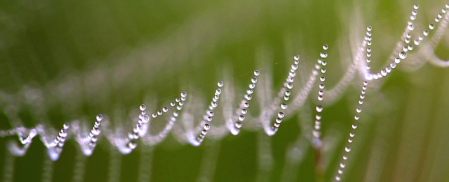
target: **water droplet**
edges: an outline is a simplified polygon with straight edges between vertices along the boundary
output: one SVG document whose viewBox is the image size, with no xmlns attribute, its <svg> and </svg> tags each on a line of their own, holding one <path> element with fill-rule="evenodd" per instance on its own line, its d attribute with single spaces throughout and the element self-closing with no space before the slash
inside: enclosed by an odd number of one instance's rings
<svg viewBox="0 0 449 182">
<path fill-rule="evenodd" d="M 354 118 L 355 120 L 359 120 L 359 116 L 357 115 L 355 115 Z"/>
<path fill-rule="evenodd" d="M 299 55 L 295 55 L 294 58 L 294 60 L 298 61 L 300 58 L 300 56 Z"/>
<path fill-rule="evenodd" d="M 413 45 L 408 45 L 408 49 L 409 51 L 413 50 Z"/>
<path fill-rule="evenodd" d="M 286 108 L 287 110 L 287 106 L 288 107 L 286 103 L 282 103 L 281 106 L 281 108 L 285 110 Z"/>
<path fill-rule="evenodd" d="M 254 73 L 255 76 L 259 76 L 260 74 L 259 70 L 255 70 Z"/>
<path fill-rule="evenodd" d="M 158 116 L 159 115 L 162 115 L 163 114 L 161 110 L 157 111 Z"/>
<path fill-rule="evenodd" d="M 323 100 L 323 96 L 320 95 L 317 97 L 318 101 L 322 101 Z"/>
<path fill-rule="evenodd" d="M 136 148 L 137 146 L 137 145 L 136 141 L 132 140 L 133 141 L 129 141 L 127 147 L 128 145 L 128 149 L 129 148 L 132 150 Z"/>
<path fill-rule="evenodd" d="M 348 139 L 348 142 L 351 143 L 353 142 L 353 139 L 349 138 L 351 139 Z"/>
<path fill-rule="evenodd" d="M 328 45 L 326 44 L 324 45 L 323 46 L 323 50 L 327 50 L 328 49 Z"/>
<path fill-rule="evenodd" d="M 180 98 L 176 98 L 175 100 L 176 102 L 180 102 Z"/>
<path fill-rule="evenodd" d="M 284 119 L 284 113 L 283 112 L 279 112 L 278 115 L 278 117 L 282 119 L 283 117 Z"/>
<path fill-rule="evenodd" d="M 290 96 L 291 92 L 289 91 L 287 91 L 283 94 L 285 94 L 285 96 Z"/>
<path fill-rule="evenodd" d="M 257 78 L 255 77 L 254 76 L 251 80 L 252 83 L 256 83 L 257 82 Z"/>
<path fill-rule="evenodd" d="M 103 117 L 102 114 L 98 114 L 96 117 L 97 122 L 98 121 L 102 121 Z"/>
<path fill-rule="evenodd" d="M 346 146 L 345 149 L 346 152 L 350 152 L 351 151 L 351 147 L 350 146 Z"/>
<path fill-rule="evenodd" d="M 326 69 L 324 68 L 322 68 L 321 71 L 321 73 L 326 73 Z"/>
<path fill-rule="evenodd" d="M 252 89 L 249 89 L 245 92 L 248 92 L 246 93 L 250 95 L 254 92 L 253 91 Z"/>
<path fill-rule="evenodd" d="M 317 105 L 319 106 L 316 106 L 316 111 L 318 112 L 322 112 L 323 108 L 321 105 Z"/>
<path fill-rule="evenodd" d="M 407 56 L 406 52 L 403 51 L 399 53 L 399 58 L 401 59 L 405 59 Z"/>
<path fill-rule="evenodd" d="M 322 61 L 321 65 L 326 66 L 327 64 L 327 62 L 326 61 Z"/>
<path fill-rule="evenodd" d="M 240 129 L 242 126 L 242 122 L 240 121 L 238 121 L 235 123 L 235 127 L 238 129 Z"/>
<path fill-rule="evenodd" d="M 359 107 L 356 109 L 357 113 L 359 113 L 363 110 Z"/>
<path fill-rule="evenodd" d="M 415 3 L 414 8 L 416 11 L 419 7 L 419 5 L 417 4 L 416 5 Z"/>
<path fill-rule="evenodd" d="M 341 180 L 340 176 L 336 176 L 335 179 L 336 181 L 340 181 Z"/>
<path fill-rule="evenodd" d="M 256 88 L 255 87 L 255 85 L 256 84 L 253 83 L 249 84 L 249 88 L 252 89 Z"/>
<path fill-rule="evenodd" d="M 298 66 L 297 64 L 293 64 L 292 63 L 291 68 L 293 71 L 297 70 Z"/>
<path fill-rule="evenodd" d="M 325 52 L 321 52 L 320 55 L 321 58 L 327 58 L 327 53 Z"/>
<path fill-rule="evenodd" d="M 224 84 L 223 81 L 220 81 L 217 83 L 218 87 L 223 87 Z"/>
<path fill-rule="evenodd" d="M 343 162 L 341 162 L 340 165 L 341 168 L 345 168 L 345 163 Z"/>
<path fill-rule="evenodd" d="M 407 27 L 409 31 L 415 30 L 414 29 L 414 25 L 413 24 L 409 24 L 408 27 Z"/>
<path fill-rule="evenodd" d="M 146 107 L 143 103 L 141 106 L 140 104 L 140 109 L 141 111 L 145 111 Z"/>
<path fill-rule="evenodd" d="M 357 124 L 353 124 L 352 127 L 352 129 L 356 129 L 357 128 Z"/>
<path fill-rule="evenodd" d="M 167 107 L 163 107 L 162 111 L 163 109 L 163 112 L 167 112 L 168 110 L 168 108 Z"/>
<path fill-rule="evenodd" d="M 338 172 L 340 174 L 344 173 L 343 172 L 343 170 L 339 169 Z"/>
<path fill-rule="evenodd" d="M 368 32 L 372 31 L 372 27 L 370 26 L 368 26 L 367 29 L 367 31 L 370 31 Z"/>
<path fill-rule="evenodd" d="M 429 29 L 433 30 L 435 27 L 435 25 L 433 24 L 429 24 Z"/>
<path fill-rule="evenodd" d="M 63 125 L 63 129 L 68 129 L 69 127 L 69 123 L 67 122 L 66 121 Z"/>
<path fill-rule="evenodd" d="M 171 102 L 170 104 L 171 106 L 175 106 L 175 102 Z"/>
<path fill-rule="evenodd" d="M 417 38 L 415 41 L 414 39 L 414 44 L 417 45 L 421 44 L 420 43 L 420 42 Z"/>
<path fill-rule="evenodd" d="M 319 89 L 324 89 L 325 85 L 324 84 L 320 84 L 319 87 Z"/>
<path fill-rule="evenodd" d="M 352 131 L 349 136 L 351 137 L 351 138 L 355 136 L 355 135 Z"/>
<path fill-rule="evenodd" d="M 323 75 L 321 78 L 320 76 L 320 81 L 323 82 L 325 81 L 325 77 Z"/>
<path fill-rule="evenodd" d="M 424 30 L 423 33 L 424 36 L 428 36 L 429 32 L 428 30 Z"/>
<path fill-rule="evenodd" d="M 245 119 L 244 115 L 240 115 L 238 119 L 240 120 L 238 121 L 243 121 Z"/>
<path fill-rule="evenodd" d="M 366 69 L 370 70 L 369 69 L 372 67 L 370 65 L 366 65 Z"/>
</svg>

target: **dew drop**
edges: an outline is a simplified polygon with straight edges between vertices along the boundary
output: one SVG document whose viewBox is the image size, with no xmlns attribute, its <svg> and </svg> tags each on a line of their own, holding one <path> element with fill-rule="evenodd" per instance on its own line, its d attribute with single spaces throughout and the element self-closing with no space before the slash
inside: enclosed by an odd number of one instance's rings
<svg viewBox="0 0 449 182">
<path fill-rule="evenodd" d="M 187 93 L 186 92 L 182 92 L 181 95 L 181 97 L 186 97 L 187 95 Z"/>
<path fill-rule="evenodd" d="M 320 95 L 317 97 L 318 101 L 322 101 L 323 100 L 323 96 Z"/>
<path fill-rule="evenodd" d="M 433 24 L 429 24 L 429 29 L 433 30 L 435 27 L 435 25 Z"/>
<path fill-rule="evenodd" d="M 345 163 L 343 162 L 341 162 L 340 165 L 341 168 L 345 168 Z"/>
<path fill-rule="evenodd" d="M 428 36 L 429 32 L 428 30 L 424 30 L 423 33 L 424 36 Z"/>
<path fill-rule="evenodd" d="M 68 129 L 69 127 L 69 123 L 67 122 L 66 121 L 63 125 L 63 129 Z"/>
<path fill-rule="evenodd" d="M 281 106 L 281 108 L 285 110 L 286 108 L 287 110 L 287 106 L 288 107 L 286 103 L 282 103 Z"/>
<path fill-rule="evenodd" d="M 244 115 L 240 115 L 238 119 L 240 120 L 238 121 L 243 121 L 245 119 Z"/>
<path fill-rule="evenodd" d="M 323 82 L 325 81 L 325 77 L 323 75 L 321 78 L 320 76 L 320 81 Z"/>
<path fill-rule="evenodd" d="M 278 115 L 278 117 L 282 119 L 283 117 L 284 119 L 284 113 L 283 112 L 279 112 Z"/>
<path fill-rule="evenodd" d="M 165 112 L 169 111 L 168 110 L 168 108 L 167 107 L 163 107 L 162 111 Z"/>
<path fill-rule="evenodd" d="M 363 110 L 359 107 L 356 109 L 357 113 L 359 113 Z"/>
<path fill-rule="evenodd" d="M 351 147 L 350 146 L 346 146 L 345 149 L 346 152 L 350 152 L 351 151 Z"/>
<path fill-rule="evenodd" d="M 419 7 L 419 5 L 417 4 L 416 5 L 415 3 L 414 8 L 416 11 Z"/>
<path fill-rule="evenodd" d="M 141 111 L 145 111 L 146 107 L 143 103 L 141 106 L 140 104 L 140 109 Z"/>
<path fill-rule="evenodd" d="M 319 89 L 324 89 L 325 85 L 324 84 L 320 84 L 319 87 Z"/>
<path fill-rule="evenodd" d="M 103 117 L 103 115 L 102 114 L 98 114 L 96 117 L 97 122 L 98 121 L 102 121 Z"/>
<path fill-rule="evenodd" d="M 300 56 L 299 55 L 295 55 L 294 58 L 294 60 L 298 61 L 300 58 Z"/>
<path fill-rule="evenodd" d="M 367 29 L 367 31 L 370 31 L 368 32 L 372 31 L 372 27 L 370 26 L 368 26 Z"/>
<path fill-rule="evenodd" d="M 327 64 L 327 62 L 326 61 L 322 61 L 321 65 L 326 66 Z M 326 55 L 327 55 L 327 54 L 326 53 Z"/>
<path fill-rule="evenodd" d="M 359 116 L 357 115 L 355 115 L 354 118 L 355 120 L 359 120 Z"/>
<path fill-rule="evenodd" d="M 323 108 L 321 105 L 317 105 L 319 106 L 316 106 L 316 111 L 318 112 L 322 112 Z"/>
<path fill-rule="evenodd" d="M 355 135 L 352 131 L 349 136 L 351 137 L 351 138 L 355 136 Z"/>
<path fill-rule="evenodd" d="M 217 83 L 218 87 L 223 87 L 224 84 L 223 81 L 220 81 Z"/>
<path fill-rule="evenodd" d="M 399 53 L 399 58 L 401 59 L 405 59 L 407 57 L 407 53 L 403 51 Z"/>
<path fill-rule="evenodd" d="M 352 127 L 352 129 L 356 129 L 357 128 L 357 124 L 353 124 Z"/>
<path fill-rule="evenodd" d="M 255 76 L 259 76 L 260 74 L 259 70 L 255 70 L 254 73 Z"/>
<path fill-rule="evenodd" d="M 257 78 L 255 77 L 254 76 L 251 80 L 252 83 L 256 83 L 257 82 Z"/>
<path fill-rule="evenodd" d="M 320 55 L 321 58 L 327 58 L 327 53 L 325 52 L 321 52 Z"/>
<path fill-rule="evenodd" d="M 238 121 L 235 123 L 235 127 L 238 129 L 240 129 L 242 126 L 242 122 L 240 121 Z"/>
<path fill-rule="evenodd" d="M 328 49 L 328 45 L 326 44 L 324 45 L 323 46 L 323 50 L 327 50 Z"/>
<path fill-rule="evenodd" d="M 128 143 L 128 148 L 130 148 L 132 150 L 136 148 L 137 147 L 137 143 L 135 141 L 131 141 L 129 142 Z"/>
</svg>

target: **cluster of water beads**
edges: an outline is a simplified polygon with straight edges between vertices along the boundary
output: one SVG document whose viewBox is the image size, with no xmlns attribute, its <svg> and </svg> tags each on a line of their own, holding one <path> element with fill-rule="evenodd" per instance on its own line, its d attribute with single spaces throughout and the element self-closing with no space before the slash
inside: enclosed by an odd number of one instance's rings
<svg viewBox="0 0 449 182">
<path fill-rule="evenodd" d="M 318 75 L 317 71 L 320 71 L 323 76 L 320 77 L 320 83 L 318 87 L 319 89 L 317 98 L 319 102 L 323 101 L 324 90 L 325 86 L 324 84 L 325 78 L 324 73 L 325 75 L 326 70 L 324 67 L 326 66 L 327 62 L 322 59 L 328 58 L 327 57 L 327 53 L 325 52 L 321 52 L 320 55 L 321 58 L 317 60 L 317 64 L 315 66 L 316 71 L 314 72 Z M 317 105 L 316 108 L 317 113 L 315 117 L 314 129 L 313 131 L 314 143 L 315 147 L 321 147 L 322 144 L 320 139 L 321 135 L 321 121 L 322 117 L 320 113 L 324 110 L 323 109 L 322 105 Z M 323 50 L 327 50 L 328 49 L 328 45 L 323 45 Z"/>
<path fill-rule="evenodd" d="M 239 129 L 242 127 L 242 123 L 245 119 L 245 116 L 248 112 L 249 104 L 248 102 L 252 99 L 252 95 L 256 86 L 257 80 L 257 78 L 260 74 L 259 70 L 255 70 L 254 72 L 254 76 L 256 77 L 251 78 L 251 82 L 248 87 L 249 87 L 244 96 L 244 98 L 241 102 L 236 112 L 238 117 L 236 122 L 234 124 L 235 129 L 238 131 L 233 134 L 237 134 Z"/>
<path fill-rule="evenodd" d="M 365 98 L 366 90 L 368 85 L 368 81 L 364 81 L 363 84 L 359 102 L 358 102 L 360 106 L 356 108 L 356 113 L 358 113 L 354 116 L 354 120 L 357 121 L 360 119 L 359 115 L 362 111 L 362 110 L 361 106 L 363 105 L 363 101 Z M 343 173 L 345 166 L 346 168 L 346 163 L 344 162 L 348 159 L 348 155 L 346 154 L 342 156 L 343 161 L 339 165 L 338 173 L 336 177 L 335 178 L 336 181 L 340 181 L 341 180 L 341 176 Z M 351 132 L 350 131 L 348 142 L 348 144 L 352 144 L 355 134 L 354 132 L 357 129 L 357 124 L 355 123 L 351 125 L 351 127 L 354 131 Z M 349 145 L 347 145 L 344 149 L 345 152 L 349 154 L 351 151 L 351 146 Z"/>
<path fill-rule="evenodd" d="M 203 117 L 203 122 L 205 122 L 203 129 L 199 135 L 196 139 L 198 143 L 198 145 L 201 144 L 207 134 L 207 133 L 211 126 L 210 123 L 211 122 L 214 115 L 213 109 L 214 110 L 218 105 L 218 101 L 222 92 L 220 88 L 223 87 L 223 82 L 221 81 L 219 81 L 217 85 L 218 85 L 219 88 L 216 89 L 215 94 L 210 105 L 209 105 L 208 109 Z"/>
<path fill-rule="evenodd" d="M 92 129 L 90 133 L 89 134 L 90 140 L 89 144 L 90 148 L 94 148 L 96 145 L 98 139 L 98 135 L 100 135 L 101 131 L 100 126 L 101 122 L 103 119 L 103 118 L 102 114 L 100 114 L 96 116 L 96 120 Z"/>
<path fill-rule="evenodd" d="M 282 110 L 286 110 L 288 107 L 286 101 L 288 101 L 290 97 L 291 93 L 290 91 L 293 87 L 294 78 L 296 75 L 296 71 L 298 68 L 299 61 L 300 57 L 301 56 L 297 55 L 295 56 L 294 57 L 294 62 L 291 66 L 291 68 L 281 91 L 278 95 L 279 100 L 281 97 L 284 101 L 280 106 Z M 279 113 L 278 111 L 277 117 L 272 127 L 271 128 L 272 133 L 269 134 L 275 134 L 280 126 L 284 117 L 284 112 L 280 111 Z"/>
</svg>

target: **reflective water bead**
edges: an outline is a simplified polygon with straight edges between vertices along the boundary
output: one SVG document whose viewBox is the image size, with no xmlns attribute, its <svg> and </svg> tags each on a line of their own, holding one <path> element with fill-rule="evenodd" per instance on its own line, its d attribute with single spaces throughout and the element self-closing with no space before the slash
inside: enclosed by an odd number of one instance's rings
<svg viewBox="0 0 449 182">
<path fill-rule="evenodd" d="M 142 111 L 146 110 L 146 106 L 143 104 L 141 105 L 140 106 L 140 110 Z"/>
<path fill-rule="evenodd" d="M 287 109 L 287 107 L 288 107 L 286 103 L 282 103 L 281 106 L 282 109 Z"/>
<path fill-rule="evenodd" d="M 278 117 L 282 119 L 283 117 L 284 119 L 284 113 L 283 112 L 279 112 L 278 115 Z"/>
<path fill-rule="evenodd" d="M 66 121 L 63 125 L 63 129 L 68 129 L 69 127 L 69 123 L 67 122 Z"/>
<path fill-rule="evenodd" d="M 321 58 L 327 58 L 327 53 L 325 52 L 321 52 L 320 55 Z"/>
<path fill-rule="evenodd" d="M 354 123 L 352 126 L 352 129 L 356 129 L 357 127 L 356 123 L 355 125 Z"/>
<path fill-rule="evenodd" d="M 319 89 L 324 89 L 325 85 L 324 84 L 320 84 L 319 87 Z"/>
<path fill-rule="evenodd" d="M 407 57 L 407 53 L 403 51 L 399 53 L 399 58 L 401 59 L 405 59 Z"/>
<path fill-rule="evenodd" d="M 294 60 L 299 60 L 300 58 L 300 56 L 299 55 L 295 55 L 294 58 Z"/>
<path fill-rule="evenodd" d="M 323 46 L 323 50 L 327 50 L 328 49 L 328 45 L 326 44 L 324 45 Z"/>
<path fill-rule="evenodd" d="M 351 151 L 351 147 L 350 146 L 346 146 L 345 149 L 346 152 L 350 152 Z"/>
<path fill-rule="evenodd" d="M 259 76 L 260 74 L 259 70 L 255 70 L 254 73 L 255 76 Z"/>
<path fill-rule="evenodd" d="M 252 83 L 256 83 L 257 82 L 257 78 L 255 77 L 254 76 L 251 80 Z"/>
<path fill-rule="evenodd" d="M 424 30 L 423 33 L 424 36 L 428 36 L 429 32 L 428 30 Z"/>
<path fill-rule="evenodd" d="M 355 136 L 355 135 L 352 131 L 349 135 L 351 138 Z"/>
<path fill-rule="evenodd" d="M 322 112 L 323 108 L 321 105 L 317 105 L 319 106 L 316 106 L 316 111 L 318 112 Z"/>
<path fill-rule="evenodd" d="M 419 5 L 417 4 L 416 5 L 415 3 L 414 8 L 416 11 L 419 7 Z"/>
<path fill-rule="evenodd" d="M 323 60 L 321 64 L 324 66 L 328 65 L 327 64 L 327 62 Z"/>
<path fill-rule="evenodd" d="M 367 31 L 370 31 L 368 32 L 372 31 L 372 27 L 370 26 L 368 26 L 367 29 Z"/>
<path fill-rule="evenodd" d="M 162 111 L 165 112 L 169 111 L 168 110 L 168 108 L 167 107 L 163 107 Z"/>
<path fill-rule="evenodd" d="M 326 69 L 324 68 L 322 68 L 321 71 L 321 73 L 326 73 Z"/>
<path fill-rule="evenodd" d="M 359 116 L 357 115 L 355 115 L 354 118 L 355 120 L 359 120 Z"/>
<path fill-rule="evenodd" d="M 103 115 L 102 114 L 98 114 L 96 117 L 97 122 L 98 121 L 102 121 L 103 117 Z"/>
<path fill-rule="evenodd" d="M 429 24 L 429 29 L 433 30 L 435 27 L 435 25 L 433 24 Z"/>
<path fill-rule="evenodd" d="M 325 81 L 325 77 L 323 75 L 321 78 L 320 76 L 320 81 L 323 82 Z"/>
<path fill-rule="evenodd" d="M 359 106 L 356 110 L 357 113 L 361 113 L 362 110 Z"/>
<path fill-rule="evenodd" d="M 238 121 L 244 121 L 245 118 L 244 115 L 240 115 L 238 119 L 240 120 Z"/>
</svg>

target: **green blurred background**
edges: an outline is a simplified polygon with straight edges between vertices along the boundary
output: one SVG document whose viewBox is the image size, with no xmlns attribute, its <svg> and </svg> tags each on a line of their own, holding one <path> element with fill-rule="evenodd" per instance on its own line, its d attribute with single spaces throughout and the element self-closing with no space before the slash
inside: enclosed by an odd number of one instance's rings
<svg viewBox="0 0 449 182">
<path fill-rule="evenodd" d="M 186 89 L 189 94 L 204 95 L 205 105 L 216 88 L 216 82 L 224 79 L 223 70 L 227 69 L 240 93 L 246 88 L 254 69 L 273 71 L 273 91 L 280 88 L 295 54 L 299 54 L 305 65 L 304 70 L 310 70 L 324 44 L 329 44 L 326 88 L 332 88 L 344 74 L 351 59 L 350 51 L 354 49 L 352 42 L 354 37 L 361 39 L 367 25 L 373 26 L 373 70 L 379 70 L 399 41 L 414 4 L 419 3 L 420 7 L 415 26 L 419 33 L 431 23 L 447 2 L 435 0 L 429 1 L 365 1 L 249 0 L 210 1 L 90 0 L 67 1 L 47 0 L 6 0 L 0 2 L 0 91 L 10 95 L 2 97 L 0 120 L 0 130 L 10 129 L 13 122 L 5 113 L 12 107 L 17 110 L 20 119 L 28 128 L 42 122 L 59 129 L 66 121 L 81 120 L 92 125 L 96 114 L 103 113 L 114 125 L 132 129 L 126 116 L 142 103 L 159 108 L 166 105 Z M 342 181 L 449 181 L 448 138 L 449 70 L 426 65 L 413 72 L 397 70 L 387 77 L 384 86 L 380 90 L 368 95 L 357 133 Z M 150 181 L 281 181 L 288 158 L 287 151 L 302 131 L 296 121 L 302 117 L 298 114 L 284 122 L 275 136 L 267 137 L 260 132 L 244 130 L 237 136 L 229 135 L 216 141 L 206 138 L 202 146 L 198 147 L 178 143 L 171 135 L 163 142 L 153 148 L 143 149 L 141 144 L 131 155 L 114 157 L 120 162 L 119 181 L 137 181 L 142 172 L 140 159 L 147 155 L 151 156 Z M 325 108 L 323 115 L 323 135 L 330 138 L 334 146 L 325 157 L 328 162 L 324 181 L 331 181 L 335 176 L 355 113 L 361 80 L 356 78 L 339 101 Z M 27 154 L 14 159 L 13 181 L 42 181 L 46 151 L 36 137 Z M 110 144 L 102 138 L 92 156 L 87 159 L 83 181 L 110 181 Z M 55 164 L 51 174 L 53 181 L 72 181 L 79 148 L 71 138 L 67 143 L 59 160 Z M 313 149 L 306 146 L 300 166 L 289 172 L 298 181 L 316 181 Z M 7 151 L 6 144 L 12 137 L 0 138 L 0 179 L 5 179 Z M 435 51 L 442 58 L 448 58 L 449 36 L 445 35 Z M 270 142 L 271 155 L 261 159 L 261 140 Z M 41 97 L 29 105 L 27 92 L 39 92 Z M 314 109 L 316 94 L 313 90 L 305 110 Z M 258 113 L 254 106 L 250 112 Z"/>
</svg>

